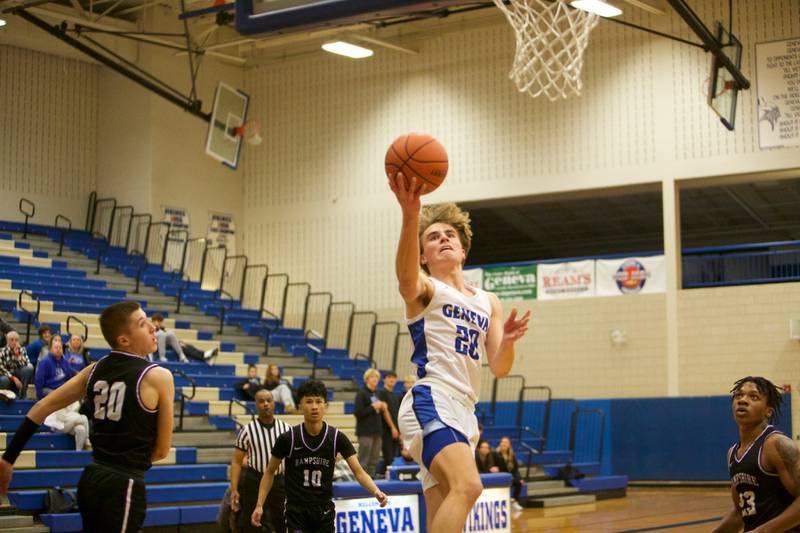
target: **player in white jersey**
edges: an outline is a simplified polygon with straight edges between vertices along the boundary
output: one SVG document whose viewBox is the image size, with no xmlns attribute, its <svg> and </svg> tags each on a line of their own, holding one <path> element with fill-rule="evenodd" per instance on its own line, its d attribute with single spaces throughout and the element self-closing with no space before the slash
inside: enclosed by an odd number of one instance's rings
<svg viewBox="0 0 800 533">
<path fill-rule="evenodd" d="M 401 434 L 414 459 L 419 463 L 427 511 L 427 530 L 439 533 L 460 532 L 472 507 L 483 489 L 474 458 L 474 450 L 478 440 L 478 429 L 474 409 L 479 395 L 481 360 L 485 355 L 494 376 L 501 377 L 508 375 L 514 360 L 514 343 L 527 332 L 530 311 L 518 320 L 515 308 L 504 324 L 502 307 L 496 295 L 465 285 L 462 269 L 472 238 L 468 215 L 453 204 L 442 204 L 421 209 L 419 186 L 415 178 L 409 180 L 399 173 L 388 182 L 401 207 L 403 218 L 396 260 L 396 271 L 414 348 L 412 360 L 417 366 L 418 381 L 403 399 L 398 417 Z"/>
</svg>

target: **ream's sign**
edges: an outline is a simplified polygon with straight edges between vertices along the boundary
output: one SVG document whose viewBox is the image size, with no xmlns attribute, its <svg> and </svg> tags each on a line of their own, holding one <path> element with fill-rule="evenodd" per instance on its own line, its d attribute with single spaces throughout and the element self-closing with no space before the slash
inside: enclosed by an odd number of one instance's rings
<svg viewBox="0 0 800 533">
<path fill-rule="evenodd" d="M 462 531 L 466 532 L 507 533 L 511 531 L 510 508 L 510 491 L 508 487 L 485 488 L 469 515 Z"/>
<path fill-rule="evenodd" d="M 387 506 L 382 509 L 374 498 L 347 499 L 335 500 L 336 516 L 335 526 L 337 533 L 392 533 L 405 532 L 412 533 L 420 531 L 419 522 L 419 500 L 417 495 L 391 495 Z"/>
<path fill-rule="evenodd" d="M 595 296 L 595 261 L 591 260 L 573 262 L 549 264 L 538 264 L 538 277 L 537 298 L 542 300 L 575 298 Z"/>
</svg>

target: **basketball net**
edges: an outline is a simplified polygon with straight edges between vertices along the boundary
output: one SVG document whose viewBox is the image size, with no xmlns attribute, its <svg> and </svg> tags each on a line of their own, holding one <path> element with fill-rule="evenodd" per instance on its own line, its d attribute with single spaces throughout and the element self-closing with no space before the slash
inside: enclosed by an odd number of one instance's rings
<svg viewBox="0 0 800 533">
<path fill-rule="evenodd" d="M 263 139 L 260 134 L 261 129 L 259 121 L 255 119 L 246 121 L 242 126 L 237 127 L 235 131 L 237 136 L 242 138 L 247 144 L 254 146 L 260 145 Z"/>
<path fill-rule="evenodd" d="M 520 92 L 526 92 L 534 98 L 544 94 L 552 101 L 572 95 L 580 95 L 582 84 L 580 77 L 583 63 L 583 54 L 588 43 L 589 34 L 599 21 L 598 15 L 569 7 L 565 0 L 509 0 L 508 5 L 502 0 L 494 0 L 495 4 L 503 11 L 516 33 L 516 53 L 509 76 L 515 83 Z"/>
</svg>

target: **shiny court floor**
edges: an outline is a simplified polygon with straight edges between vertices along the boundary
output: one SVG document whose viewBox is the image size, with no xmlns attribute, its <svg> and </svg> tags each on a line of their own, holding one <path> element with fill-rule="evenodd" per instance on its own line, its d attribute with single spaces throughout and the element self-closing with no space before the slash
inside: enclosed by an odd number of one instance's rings
<svg viewBox="0 0 800 533">
<path fill-rule="evenodd" d="M 685 488 L 678 489 L 630 488 L 627 497 L 597 502 L 593 504 L 549 509 L 526 509 L 512 521 L 512 533 L 530 532 L 633 533 L 656 531 L 690 533 L 711 531 L 714 525 L 732 506 L 730 491 L 725 489 Z"/>
</svg>

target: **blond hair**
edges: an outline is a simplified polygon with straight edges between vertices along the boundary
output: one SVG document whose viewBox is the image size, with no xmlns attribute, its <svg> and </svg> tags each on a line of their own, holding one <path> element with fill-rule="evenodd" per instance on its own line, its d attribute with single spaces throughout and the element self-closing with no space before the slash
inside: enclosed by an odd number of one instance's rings
<svg viewBox="0 0 800 533">
<path fill-rule="evenodd" d="M 420 215 L 418 236 L 420 244 L 420 250 L 422 250 L 422 238 L 424 233 L 427 228 L 436 223 L 443 223 L 452 226 L 458 234 L 466 258 L 471 247 L 471 241 L 473 235 L 469 213 L 460 209 L 458 205 L 454 203 L 442 203 L 422 207 Z M 430 273 L 426 265 L 421 266 L 426 273 Z"/>
<path fill-rule="evenodd" d="M 380 372 L 374 368 L 369 368 L 364 372 L 363 377 L 363 381 L 366 382 L 366 381 L 369 377 L 373 375 L 377 375 L 380 380 Z"/>
</svg>

